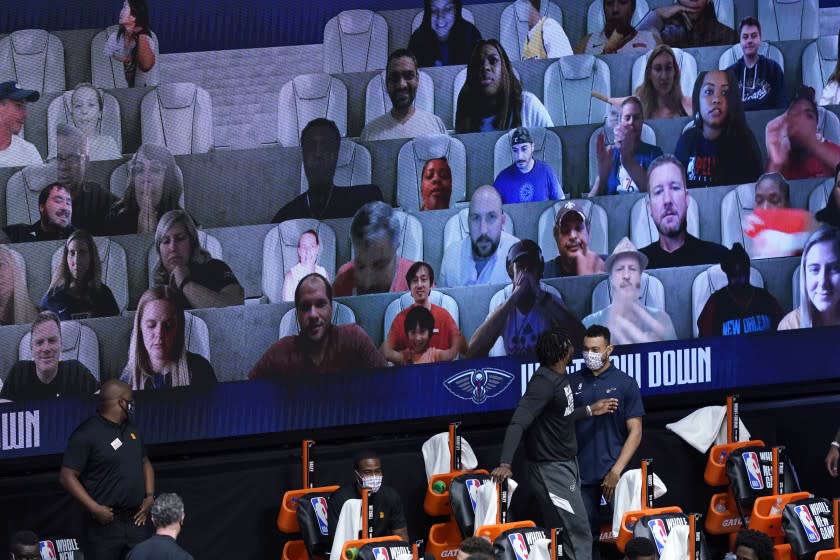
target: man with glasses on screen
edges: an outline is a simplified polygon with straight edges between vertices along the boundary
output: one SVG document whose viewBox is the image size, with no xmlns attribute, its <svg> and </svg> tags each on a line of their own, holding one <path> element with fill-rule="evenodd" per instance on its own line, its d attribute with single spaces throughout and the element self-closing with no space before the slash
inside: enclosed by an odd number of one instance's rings
<svg viewBox="0 0 840 560">
<path fill-rule="evenodd" d="M 118 200 L 109 190 L 102 188 L 99 184 L 86 180 L 89 161 L 89 153 L 88 138 L 76 128 L 60 122 L 57 126 L 57 156 L 56 160 L 57 182 L 65 187 L 72 195 L 72 224 L 77 228 L 84 229 L 94 235 L 108 235 L 108 218 L 111 206 Z"/>
</svg>

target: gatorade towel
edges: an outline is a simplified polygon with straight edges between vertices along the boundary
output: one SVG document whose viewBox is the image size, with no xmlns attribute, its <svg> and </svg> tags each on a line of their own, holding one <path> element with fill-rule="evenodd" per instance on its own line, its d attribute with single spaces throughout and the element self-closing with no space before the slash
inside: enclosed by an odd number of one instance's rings
<svg viewBox="0 0 840 560">
<path fill-rule="evenodd" d="M 745 220 L 744 234 L 752 240 L 751 256 L 755 258 L 799 255 L 810 233 L 813 221 L 811 214 L 805 210 L 786 208 L 755 208 L 752 215 Z"/>
</svg>

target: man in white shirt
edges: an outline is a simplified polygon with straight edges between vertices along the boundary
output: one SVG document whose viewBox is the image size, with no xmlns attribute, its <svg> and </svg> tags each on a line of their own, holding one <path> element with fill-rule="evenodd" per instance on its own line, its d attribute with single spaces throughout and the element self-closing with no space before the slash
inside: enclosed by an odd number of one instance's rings
<svg viewBox="0 0 840 560">
<path fill-rule="evenodd" d="M 419 109 L 414 106 L 419 80 L 418 66 L 414 54 L 405 49 L 398 49 L 390 54 L 386 69 L 386 88 L 393 107 L 390 110 L 367 124 L 363 130 L 360 139 L 365 142 L 370 141 L 417 137 L 422 135 L 445 134 L 446 129 L 441 119 L 432 113 Z"/>
<path fill-rule="evenodd" d="M 0 83 L 0 167 L 20 167 L 44 163 L 36 147 L 22 138 L 18 135 L 23 127 L 27 112 L 26 103 L 37 101 L 40 97 L 39 91 L 20 89 L 17 83 L 10 81 Z"/>
<path fill-rule="evenodd" d="M 502 230 L 506 217 L 502 208 L 502 200 L 497 190 L 492 185 L 485 185 L 478 188 L 473 195 L 469 205 L 468 223 L 469 235 L 463 239 L 445 247 L 442 261 L 440 285 L 444 287 L 464 286 L 482 284 L 507 283 L 509 279 L 504 257 L 510 248 L 518 239 Z"/>
</svg>

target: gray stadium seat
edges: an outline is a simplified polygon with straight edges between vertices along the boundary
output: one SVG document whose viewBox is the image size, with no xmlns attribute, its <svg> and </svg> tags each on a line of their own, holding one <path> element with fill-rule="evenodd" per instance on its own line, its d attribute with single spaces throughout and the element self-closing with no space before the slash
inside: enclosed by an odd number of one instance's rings
<svg viewBox="0 0 840 560">
<path fill-rule="evenodd" d="M 424 10 L 420 10 L 414 17 L 412 21 L 412 25 L 411 30 L 412 33 L 418 29 L 422 23 L 424 12 Z M 462 6 L 461 11 L 462 18 L 466 21 L 472 24 L 475 24 L 475 19 L 473 13 L 466 7 Z"/>
<path fill-rule="evenodd" d="M 587 11 L 587 26 L 586 33 L 589 34 L 601 32 L 604 28 L 605 22 L 603 10 L 603 0 L 593 0 L 589 5 Z M 648 3 L 644 0 L 637 0 L 635 10 L 630 22 L 635 28 L 648 12 L 649 8 Z"/>
<path fill-rule="evenodd" d="M 57 36 L 41 29 L 28 29 L 15 31 L 0 40 L 0 82 L 15 81 L 21 88 L 35 90 L 41 93 L 60 92 L 65 90 L 65 72 L 64 49 L 62 42 Z"/>
<path fill-rule="evenodd" d="M 324 73 L 335 73 L 363 72 L 384 69 L 387 62 L 388 50 L 388 26 L 386 20 L 380 15 L 372 11 L 359 9 L 343 11 L 328 21 L 324 29 Z"/>
<path fill-rule="evenodd" d="M 185 311 L 185 343 L 187 351 L 200 355 L 210 362 L 211 358 L 210 353 L 210 340 L 208 327 L 204 320 L 188 311 Z"/>
<path fill-rule="evenodd" d="M 195 84 L 182 82 L 178 83 L 162 84 L 144 96 L 141 105 L 141 121 L 142 143 L 154 143 L 166 146 L 173 155 L 181 155 L 195 153 L 206 153 L 214 148 L 213 107 L 209 93 Z"/>
<path fill-rule="evenodd" d="M 128 87 L 122 63 L 106 55 L 104 51 L 107 43 L 108 36 L 118 31 L 119 25 L 112 25 L 96 34 L 91 43 L 91 81 L 97 87 L 111 89 Z M 159 41 L 156 35 L 152 30 L 152 46 L 156 59 L 156 63 L 153 67 L 145 76 L 146 86 L 155 86 L 160 84 L 160 64 Z"/>
<path fill-rule="evenodd" d="M 16 172 L 8 179 L 6 187 L 6 224 L 16 224 L 20 223 L 31 224 L 39 220 L 38 198 L 41 190 L 49 184 L 56 182 L 56 165 L 42 164 L 43 165 L 28 166 Z"/>
<path fill-rule="evenodd" d="M 371 155 L 368 149 L 364 146 L 346 138 L 342 138 L 333 183 L 338 187 L 347 187 L 372 183 L 372 170 Z M 301 183 L 300 192 L 305 193 L 309 187 L 303 164 L 301 164 Z"/>
<path fill-rule="evenodd" d="M 93 237 L 96 243 L 101 266 L 101 279 L 110 289 L 121 313 L 126 310 L 129 300 L 128 277 L 127 261 L 125 249 L 117 243 L 106 237 Z M 63 252 L 63 247 L 59 247 L 53 254 L 51 260 L 51 270 L 54 276 L 58 268 Z"/>
<path fill-rule="evenodd" d="M 736 26 L 737 23 L 734 16 L 735 12 L 733 0 L 712 0 L 712 1 L 718 21 L 737 31 Z"/>
<path fill-rule="evenodd" d="M 730 67 L 743 57 L 743 50 L 740 44 L 736 44 L 724 52 L 719 59 L 718 68 L 724 70 Z M 784 57 L 779 49 L 770 43 L 763 41 L 760 46 L 758 52 L 762 55 L 778 63 L 783 72 L 785 65 Z"/>
<path fill-rule="evenodd" d="M 500 19 L 500 43 L 506 52 L 511 61 L 522 60 L 522 52 L 528 30 L 528 17 L 531 3 L 527 0 L 515 0 L 503 10 Z M 561 8 L 553 1 L 543 0 L 541 4 L 541 13 L 556 20 L 562 28 L 563 22 L 563 16 Z"/>
<path fill-rule="evenodd" d="M 757 0 L 757 14 L 762 30 L 762 38 L 766 41 L 783 41 L 818 38 L 819 34 L 818 12 L 819 8 L 818 0 Z"/>
<path fill-rule="evenodd" d="M 549 164 L 562 185 L 563 172 L 562 159 L 562 142 L 557 134 L 549 129 L 539 128 L 528 128 L 534 143 L 534 157 Z M 510 141 L 512 130 L 497 139 L 494 149 L 494 165 L 493 176 L 496 177 L 503 170 L 510 166 L 513 162 Z"/>
<path fill-rule="evenodd" d="M 834 113 L 822 107 L 818 107 L 818 117 L 817 132 L 825 139 L 835 144 L 840 144 L 840 118 Z"/>
<path fill-rule="evenodd" d="M 641 197 L 631 208 L 630 223 L 630 239 L 637 248 L 641 248 L 659 240 L 659 233 L 651 215 L 647 203 L 647 196 Z M 699 208 L 695 199 L 689 195 L 689 202 L 687 212 L 687 231 L 692 235 L 699 238 Z"/>
<path fill-rule="evenodd" d="M 811 192 L 808 199 L 808 211 L 813 214 L 823 209 L 826 205 L 834 187 L 834 178 L 828 178 L 816 186 Z"/>
<path fill-rule="evenodd" d="M 487 314 L 488 315 L 503 304 L 511 296 L 513 288 L 513 284 L 508 284 L 502 289 L 498 291 L 491 297 Z M 502 337 L 498 337 L 488 354 L 489 357 L 504 356 L 506 354 Z M 552 286 L 540 281 L 540 285 L 543 290 L 556 296 L 562 303 L 563 299 L 562 296 L 557 289 Z"/>
<path fill-rule="evenodd" d="M 555 126 L 562 126 L 602 122 L 606 114 L 607 104 L 592 97 L 590 92 L 595 91 L 610 96 L 611 88 L 610 70 L 607 64 L 591 55 L 573 55 L 560 58 L 545 69 L 544 78 L 544 91 L 552 93 L 545 96 L 545 105 Z"/>
<path fill-rule="evenodd" d="M 60 357 L 60 361 L 76 360 L 82 363 L 99 382 L 100 378 L 100 367 L 98 338 L 94 330 L 75 321 L 61 321 L 61 330 L 62 345 Z M 33 358 L 30 345 L 31 333 L 27 332 L 19 342 L 18 359 L 24 361 L 31 361 Z"/>
<path fill-rule="evenodd" d="M 423 247 L 424 245 L 422 222 L 415 216 L 395 208 L 394 212 L 400 222 L 401 227 L 400 242 L 400 246 L 397 252 L 397 256 L 412 261 L 421 261 L 424 257 Z M 354 257 L 355 251 L 351 241 L 351 261 Z"/>
<path fill-rule="evenodd" d="M 263 242 L 262 269 L 262 293 L 267 299 L 269 303 L 277 303 L 282 301 L 282 291 L 285 274 L 298 262 L 297 249 L 298 242 L 301 234 L 310 229 L 315 230 L 318 234 L 321 253 L 318 262 L 327 272 L 328 280 L 334 280 L 336 271 L 336 234 L 332 227 L 325 223 L 312 219 L 296 219 L 283 222 L 273 227 L 266 235 Z"/>
<path fill-rule="evenodd" d="M 389 332 L 392 324 L 396 316 L 402 311 L 413 305 L 414 301 L 410 292 L 406 292 L 399 297 L 395 299 L 386 307 L 383 320 L 383 338 L 387 338 Z M 430 303 L 442 307 L 448 311 L 455 323 L 460 329 L 459 316 L 459 307 L 455 299 L 448 295 L 436 290 L 431 290 L 429 296 Z"/>
<path fill-rule="evenodd" d="M 598 176 L 598 167 L 596 150 L 597 146 L 597 139 L 598 135 L 604 132 L 604 127 L 600 127 L 594 131 L 590 137 L 588 146 L 589 172 L 589 186 L 593 185 Z M 653 145 L 657 145 L 657 141 L 655 131 L 649 125 L 645 123 L 642 128 L 641 136 L 641 140 L 646 143 Z"/>
<path fill-rule="evenodd" d="M 693 282 L 692 287 L 692 333 L 695 338 L 699 336 L 699 329 L 697 325 L 698 319 L 710 296 L 716 291 L 728 285 L 728 280 L 720 265 L 713 265 L 698 275 Z M 759 271 L 751 267 L 750 270 L 750 284 L 759 287 L 764 287 L 763 277 Z"/>
<path fill-rule="evenodd" d="M 387 92 L 386 73 L 384 70 L 368 82 L 365 95 L 365 125 L 392 109 L 392 104 Z M 419 81 L 415 101 L 415 108 L 434 114 L 435 90 L 433 78 L 426 72 L 418 71 Z"/>
<path fill-rule="evenodd" d="M 469 208 L 463 208 L 458 213 L 451 216 L 446 222 L 444 227 L 443 246 L 444 250 L 453 243 L 468 237 L 469 233 L 468 224 Z M 506 218 L 503 227 L 503 231 L 513 236 L 514 230 L 513 218 L 505 211 Z"/>
<path fill-rule="evenodd" d="M 300 331 L 296 310 L 292 308 L 285 313 L 281 319 L 279 330 L 279 338 L 297 335 Z M 332 302 L 333 309 L 332 320 L 332 324 L 336 325 L 353 324 L 357 321 L 355 315 L 351 308 L 337 301 Z"/>
<path fill-rule="evenodd" d="M 639 297 L 639 302 L 645 306 L 665 310 L 665 293 L 663 284 L 658 278 L 643 271 L 641 278 L 641 287 Z M 604 309 L 613 302 L 611 288 L 608 277 L 597 284 L 593 290 L 592 295 L 592 314 Z"/>
<path fill-rule="evenodd" d="M 415 211 L 420 209 L 421 199 L 421 184 L 423 168 L 427 160 L 445 157 L 450 167 L 452 178 L 452 193 L 450 201 L 450 207 L 466 199 L 466 151 L 464 145 L 459 139 L 445 135 L 435 135 L 418 137 L 405 143 L 400 149 L 397 159 L 397 205 L 407 211 Z"/>
<path fill-rule="evenodd" d="M 335 122 L 342 136 L 347 135 L 347 89 L 343 82 L 325 73 L 301 74 L 284 84 L 280 91 L 278 105 L 278 116 L 277 139 L 282 146 L 298 146 L 300 142 L 300 133 L 308 122 L 319 117 L 330 119 Z"/>
<path fill-rule="evenodd" d="M 678 48 L 672 48 L 674 53 L 681 73 L 680 78 L 680 84 L 683 94 L 690 97 L 692 93 L 694 84 L 698 75 L 698 69 L 696 60 L 690 53 Z M 645 70 L 650 53 L 648 52 L 639 57 L 634 61 L 631 72 L 631 92 L 635 92 L 638 87 L 643 83 Z"/>
<path fill-rule="evenodd" d="M 73 125 L 71 100 L 73 91 L 68 91 L 56 98 L 49 104 L 47 122 L 48 152 L 48 160 L 55 158 L 57 153 L 56 134 L 56 126 L 61 123 Z M 120 105 L 116 98 L 107 92 L 102 92 L 103 106 L 99 124 L 97 128 L 98 134 L 113 138 L 121 154 L 123 149 Z"/>
<path fill-rule="evenodd" d="M 603 255 L 609 253 L 608 242 L 608 217 L 604 208 L 587 199 L 577 199 L 573 201 L 582 208 L 590 222 L 590 242 L 589 249 Z M 561 207 L 571 201 L 565 201 L 556 203 L 541 213 L 538 223 L 538 233 L 537 241 L 542 251 L 545 261 L 551 260 L 558 256 L 559 252 L 553 232 L 557 214 Z"/>
<path fill-rule="evenodd" d="M 735 242 L 741 243 L 752 259 L 752 239 L 745 235 L 743 229 L 743 224 L 745 217 L 753 212 L 755 205 L 755 183 L 741 184 L 726 194 L 721 201 L 721 244 L 730 249 Z"/>
<path fill-rule="evenodd" d="M 804 49 L 802 56 L 802 83 L 815 88 L 816 100 L 820 99 L 824 88 L 837 63 L 838 56 L 836 36 L 820 37 Z"/>
<path fill-rule="evenodd" d="M 223 260 L 223 250 L 220 241 L 214 236 L 202 230 L 197 230 L 199 243 L 202 248 L 208 251 L 212 258 L 219 260 Z M 158 264 L 159 260 L 157 250 L 154 244 L 149 249 L 147 258 L 149 287 L 155 286 L 154 277 L 154 271 Z"/>
</svg>

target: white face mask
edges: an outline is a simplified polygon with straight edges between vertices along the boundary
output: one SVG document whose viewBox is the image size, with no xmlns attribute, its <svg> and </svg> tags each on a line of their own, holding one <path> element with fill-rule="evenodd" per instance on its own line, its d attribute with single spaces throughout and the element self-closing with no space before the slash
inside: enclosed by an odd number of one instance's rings
<svg viewBox="0 0 840 560">
<path fill-rule="evenodd" d="M 605 364 L 605 360 L 602 355 L 596 352 L 589 352 L 585 351 L 582 353 L 586 367 L 592 371 L 596 371 L 600 369 Z"/>
<path fill-rule="evenodd" d="M 372 494 L 376 492 L 380 489 L 382 482 L 382 475 L 361 475 L 357 472 L 357 476 L 359 483 L 361 487 L 369 489 Z"/>
</svg>

